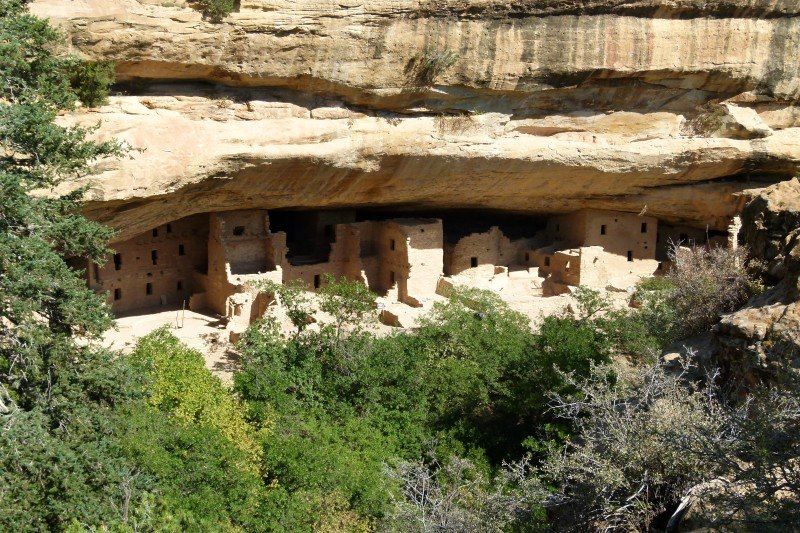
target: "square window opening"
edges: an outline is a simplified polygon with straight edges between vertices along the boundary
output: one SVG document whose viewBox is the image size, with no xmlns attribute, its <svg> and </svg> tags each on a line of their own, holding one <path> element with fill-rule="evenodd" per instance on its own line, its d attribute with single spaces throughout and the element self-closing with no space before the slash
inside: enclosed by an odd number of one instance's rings
<svg viewBox="0 0 800 533">
<path fill-rule="evenodd" d="M 245 226 L 235 226 L 233 230 L 233 235 L 236 236 L 240 236 L 244 235 L 245 231 Z"/>
<path fill-rule="evenodd" d="M 471 256 L 470 261 L 471 268 L 474 268 L 478 266 L 478 258 L 476 257 L 472 257 Z"/>
<path fill-rule="evenodd" d="M 116 301 L 121 300 L 122 296 L 122 292 L 120 288 L 115 288 L 114 291 L 114 300 Z"/>
<path fill-rule="evenodd" d="M 641 233 L 647 233 L 647 223 L 642 223 L 641 226 Z"/>
<path fill-rule="evenodd" d="M 115 270 L 120 270 L 122 265 L 122 257 L 120 253 L 115 253 L 113 258 L 114 262 Z"/>
<path fill-rule="evenodd" d="M 627 260 L 628 262 L 632 262 L 633 260 L 633 253 L 630 249 L 628 252 L 627 250 Z"/>
<path fill-rule="evenodd" d="M 184 256 L 185 254 L 185 249 L 184 244 L 179 244 L 178 251 L 178 255 L 180 256 Z"/>
<path fill-rule="evenodd" d="M 153 287 L 152 283 L 147 283 L 146 286 L 146 295 L 152 295 L 153 293 Z"/>
<path fill-rule="evenodd" d="M 157 265 L 158 259 L 158 255 L 157 250 L 152 250 L 151 253 L 151 261 L 153 265 Z"/>
<path fill-rule="evenodd" d="M 606 235 L 607 230 L 607 226 L 605 225 L 601 225 L 600 230 L 600 235 Z"/>
</svg>

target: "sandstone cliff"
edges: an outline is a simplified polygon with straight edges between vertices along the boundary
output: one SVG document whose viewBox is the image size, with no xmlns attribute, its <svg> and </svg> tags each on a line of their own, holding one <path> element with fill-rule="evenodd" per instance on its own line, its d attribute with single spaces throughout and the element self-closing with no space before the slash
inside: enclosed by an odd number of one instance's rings
<svg viewBox="0 0 800 533">
<path fill-rule="evenodd" d="M 239 10 L 220 23 L 208 22 L 185 2 L 156 0 L 35 0 L 33 13 L 50 17 L 69 33 L 74 51 L 91 58 L 115 60 L 121 85 L 106 107 L 81 113 L 76 120 L 102 124 L 101 135 L 118 137 L 143 150 L 120 162 L 104 162 L 87 208 L 90 215 L 121 229 L 120 239 L 177 217 L 210 210 L 249 207 L 395 206 L 409 208 L 488 208 L 527 212 L 558 212 L 589 206 L 643 212 L 668 220 L 721 229 L 744 202 L 742 196 L 795 174 L 800 166 L 800 3 L 789 0 L 242 0 Z"/>
<path fill-rule="evenodd" d="M 755 381 L 780 379 L 789 369 L 800 370 L 800 266 L 800 182 L 795 179 L 768 188 L 750 202 L 743 212 L 744 240 L 756 256 L 765 260 L 767 279 L 777 283 L 762 294 L 752 299 L 745 308 L 724 317 L 715 329 L 720 360 L 732 372 Z"/>
</svg>

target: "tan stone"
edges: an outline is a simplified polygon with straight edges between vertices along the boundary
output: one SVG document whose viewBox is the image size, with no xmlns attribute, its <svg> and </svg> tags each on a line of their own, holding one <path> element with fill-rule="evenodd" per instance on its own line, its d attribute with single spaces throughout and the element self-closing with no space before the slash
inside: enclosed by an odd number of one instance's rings
<svg viewBox="0 0 800 533">
<path fill-rule="evenodd" d="M 182 215 L 231 209 L 403 205 L 430 208 L 482 207 L 532 213 L 568 212 L 587 207 L 651 214 L 662 221 L 723 230 L 740 206 L 737 194 L 762 187 L 744 178 L 757 176 L 788 177 L 800 169 L 797 102 L 800 91 L 800 11 L 795 2 L 767 0 L 594 0 L 502 2 L 498 0 L 371 0 L 364 2 L 249 0 L 220 24 L 208 22 L 189 3 L 128 0 L 35 0 L 32 12 L 51 17 L 71 36 L 71 49 L 88 57 L 116 61 L 119 80 L 134 82 L 106 107 L 77 118 L 87 124 L 102 120 L 101 136 L 119 138 L 146 150 L 120 162 L 102 162 L 87 214 L 119 229 L 127 238 Z M 419 84 L 413 67 L 420 58 L 449 50 L 458 54 L 457 61 L 429 83 Z M 708 104 L 724 110 L 731 127 L 696 132 L 683 126 L 707 114 Z M 455 116 L 433 118 L 431 112 Z"/>
</svg>

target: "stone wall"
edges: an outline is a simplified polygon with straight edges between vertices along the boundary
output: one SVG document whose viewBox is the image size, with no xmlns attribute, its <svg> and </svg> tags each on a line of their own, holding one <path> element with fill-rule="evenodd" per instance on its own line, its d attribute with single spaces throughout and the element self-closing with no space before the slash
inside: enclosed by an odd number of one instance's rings
<svg viewBox="0 0 800 533">
<path fill-rule="evenodd" d="M 154 228 L 131 239 L 111 244 L 114 253 L 103 266 L 89 266 L 87 278 L 90 288 L 99 291 L 106 291 L 113 312 L 120 314 L 136 310 L 151 308 L 179 306 L 188 301 L 191 294 L 198 290 L 196 271 L 205 272 L 207 265 L 207 255 L 208 215 L 196 215 L 174 221 Z"/>
<path fill-rule="evenodd" d="M 406 257 L 404 266 L 402 257 L 393 256 L 392 262 L 401 266 L 400 270 L 405 276 L 405 290 L 400 292 L 399 301 L 417 307 L 435 295 L 438 281 L 443 271 L 443 231 L 441 219 L 398 219 L 387 224 L 389 232 L 399 234 L 404 242 L 401 248 L 405 248 Z"/>
<path fill-rule="evenodd" d="M 462 238 L 457 243 L 445 247 L 445 274 L 450 275 L 455 275 L 463 273 L 484 277 L 494 275 L 496 266 L 510 267 L 514 265 L 525 265 L 527 261 L 524 256 L 526 250 L 530 248 L 534 239 L 525 239 L 511 240 L 496 226 L 492 226 L 488 231 L 481 233 L 474 233 Z"/>
</svg>

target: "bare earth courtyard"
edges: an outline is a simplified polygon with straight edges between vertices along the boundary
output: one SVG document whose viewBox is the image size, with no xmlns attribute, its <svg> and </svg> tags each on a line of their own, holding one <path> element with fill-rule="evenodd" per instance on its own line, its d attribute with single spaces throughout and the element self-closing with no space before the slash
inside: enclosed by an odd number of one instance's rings
<svg viewBox="0 0 800 533">
<path fill-rule="evenodd" d="M 116 319 L 116 327 L 107 331 L 103 339 L 103 343 L 113 349 L 128 352 L 134 348 L 138 339 L 163 326 L 169 327 L 171 333 L 187 346 L 200 352 L 204 356 L 206 367 L 227 383 L 229 382 L 236 364 L 235 354 L 230 350 L 231 346 L 227 341 L 226 321 L 211 313 L 205 313 L 188 310 L 169 309 L 139 314 L 127 314 Z"/>
</svg>

